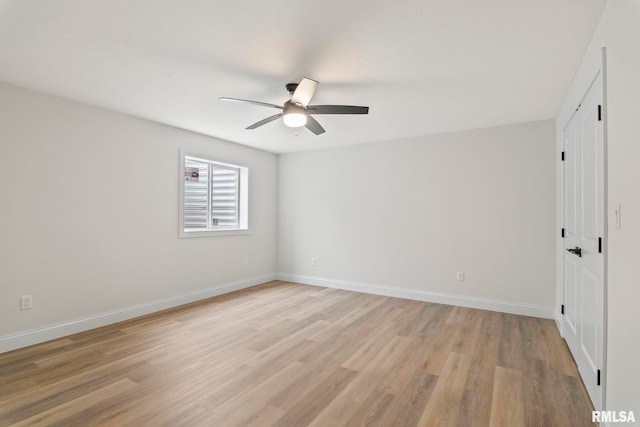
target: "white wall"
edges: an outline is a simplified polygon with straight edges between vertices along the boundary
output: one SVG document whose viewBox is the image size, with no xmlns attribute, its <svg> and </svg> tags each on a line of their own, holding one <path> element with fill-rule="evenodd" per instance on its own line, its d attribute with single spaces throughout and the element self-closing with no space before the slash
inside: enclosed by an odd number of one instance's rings
<svg viewBox="0 0 640 427">
<path fill-rule="evenodd" d="M 408 295 L 475 306 L 492 307 L 482 303 L 482 299 L 509 304 L 497 307 L 508 311 L 509 306 L 535 306 L 534 315 L 551 315 L 554 301 L 554 121 L 537 122 L 396 141 L 281 155 L 279 172 L 278 253 L 280 277 L 311 283 L 319 283 L 377 291 L 364 285 L 376 285 L 388 290 L 412 290 Z M 456 283 L 456 271 L 466 272 L 466 282 Z M 317 257 L 317 266 L 311 266 L 311 257 Z M 433 293 L 461 297 L 448 299 Z"/>
<path fill-rule="evenodd" d="M 608 2 L 596 32 L 573 84 L 557 116 L 557 145 L 561 144 L 561 130 L 584 91 L 586 85 L 598 63 L 602 46 L 607 48 L 606 82 L 607 94 L 606 108 L 608 156 L 608 259 L 607 308 L 608 312 L 607 341 L 606 408 L 610 410 L 634 410 L 636 418 L 640 420 L 640 340 L 638 307 L 640 300 L 640 282 L 637 271 L 637 265 L 640 258 L 640 169 L 638 165 L 640 154 L 640 0 L 617 0 Z M 613 207 L 621 204 L 622 221 L 620 229 L 615 229 Z M 560 298 L 561 282 L 558 279 L 558 294 Z"/>
<path fill-rule="evenodd" d="M 0 85 L 0 350 L 31 342 L 27 331 L 124 309 L 131 306 L 193 294 L 189 297 L 172 301 L 181 302 L 212 294 L 222 285 L 240 286 L 271 279 L 276 267 L 275 241 L 277 156 L 272 154 L 154 123 L 6 85 Z M 179 185 L 179 148 L 214 156 L 222 160 L 247 166 L 250 170 L 250 235 L 178 239 Z M 19 296 L 33 294 L 34 309 L 20 312 Z M 40 339 L 75 330 L 60 328 L 31 338 Z M 249 260 L 248 268 L 242 268 L 242 259 Z M 117 320 L 118 316 L 111 316 L 105 320 Z M 90 320 L 85 326 L 96 326 Z"/>
</svg>

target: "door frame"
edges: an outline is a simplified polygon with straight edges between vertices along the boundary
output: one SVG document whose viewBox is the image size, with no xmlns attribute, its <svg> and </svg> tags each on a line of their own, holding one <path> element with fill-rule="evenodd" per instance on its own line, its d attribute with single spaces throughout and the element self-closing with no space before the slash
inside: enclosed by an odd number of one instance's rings
<svg viewBox="0 0 640 427">
<path fill-rule="evenodd" d="M 603 220 L 604 224 L 603 231 L 603 264 L 602 285 L 603 289 L 602 326 L 602 361 L 600 383 L 600 397 L 601 407 L 594 410 L 604 410 L 606 406 L 607 364 L 608 291 L 608 155 L 608 122 L 607 89 L 606 49 L 604 46 L 601 50 L 601 62 L 593 69 L 587 82 L 581 86 L 579 98 L 572 104 L 576 106 L 571 113 L 567 115 L 562 122 L 560 138 L 560 152 L 564 152 L 564 131 L 575 115 L 596 78 L 602 78 L 602 105 L 603 139 Z M 563 237 L 559 237 L 557 260 L 557 266 L 559 273 L 561 289 L 561 299 L 560 304 L 565 305 L 565 275 L 563 258 L 564 244 Z M 560 196 L 559 217 L 560 229 L 564 228 L 564 199 L 565 195 L 564 176 L 565 171 L 564 164 L 560 162 L 559 192 Z M 565 338 L 565 320 L 562 313 L 560 319 L 556 319 L 556 323 L 563 338 Z"/>
</svg>

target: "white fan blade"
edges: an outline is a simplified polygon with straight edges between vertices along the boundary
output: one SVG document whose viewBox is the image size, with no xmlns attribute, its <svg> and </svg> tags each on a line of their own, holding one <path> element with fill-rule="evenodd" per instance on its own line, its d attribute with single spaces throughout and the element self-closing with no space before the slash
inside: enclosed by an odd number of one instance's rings
<svg viewBox="0 0 640 427">
<path fill-rule="evenodd" d="M 315 93 L 319 82 L 307 78 L 303 78 L 297 87 L 292 96 L 291 101 L 292 103 L 301 105 L 304 107 L 306 107 Z"/>
</svg>

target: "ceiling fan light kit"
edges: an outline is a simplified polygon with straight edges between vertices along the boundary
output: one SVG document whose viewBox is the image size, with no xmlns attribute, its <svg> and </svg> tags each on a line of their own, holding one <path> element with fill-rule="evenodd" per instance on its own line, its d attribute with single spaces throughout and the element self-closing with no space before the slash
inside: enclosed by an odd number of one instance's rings
<svg viewBox="0 0 640 427">
<path fill-rule="evenodd" d="M 304 107 L 293 104 L 288 102 L 285 104 L 283 116 L 283 121 L 286 126 L 293 128 L 297 128 L 305 126 L 307 122 L 307 111 Z"/>
<path fill-rule="evenodd" d="M 291 113 L 283 115 L 283 121 L 286 126 L 293 128 L 298 128 L 306 125 L 307 119 L 306 115 L 298 113 Z"/>
<path fill-rule="evenodd" d="M 246 129 L 254 129 L 282 117 L 284 123 L 287 127 L 294 128 L 305 127 L 318 136 L 326 131 L 310 114 L 368 114 L 369 107 L 359 106 L 335 105 L 308 105 L 316 90 L 319 84 L 317 81 L 308 78 L 304 78 L 298 83 L 289 83 L 285 86 L 287 90 L 291 95 L 291 99 L 282 106 L 256 101 L 235 98 L 221 97 L 220 100 L 225 101 L 246 103 L 284 110 L 281 113 L 268 117 L 247 127 Z"/>
</svg>

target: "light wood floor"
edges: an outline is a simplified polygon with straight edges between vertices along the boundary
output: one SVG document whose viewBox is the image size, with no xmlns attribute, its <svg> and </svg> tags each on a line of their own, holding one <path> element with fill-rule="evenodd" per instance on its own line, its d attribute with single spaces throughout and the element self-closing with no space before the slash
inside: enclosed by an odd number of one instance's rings
<svg viewBox="0 0 640 427">
<path fill-rule="evenodd" d="M 133 426 L 362 426 L 581 426 L 590 425 L 591 409 L 573 361 L 553 321 L 281 282 L 271 283 L 179 308 L 0 355 L 0 426 L 82 426 L 86 425 Z"/>
</svg>

